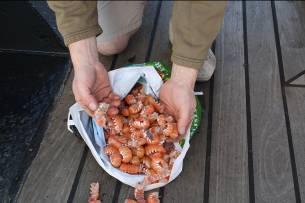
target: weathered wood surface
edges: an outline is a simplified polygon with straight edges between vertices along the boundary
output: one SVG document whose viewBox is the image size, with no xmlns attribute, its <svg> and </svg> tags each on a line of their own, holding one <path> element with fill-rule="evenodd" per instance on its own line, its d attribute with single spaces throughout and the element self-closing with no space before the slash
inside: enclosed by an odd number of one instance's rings
<svg viewBox="0 0 305 203">
<path fill-rule="evenodd" d="M 48 202 L 52 203 L 57 202 L 66 202 L 68 198 L 79 164 L 85 146 L 83 142 L 68 132 L 66 125 L 66 120 L 69 108 L 74 102 L 74 98 L 71 87 L 72 82 L 71 75 L 68 80 L 61 97 L 54 107 L 53 111 L 50 113 L 50 117 L 43 141 L 42 142 L 38 153 L 31 166 L 28 170 L 28 174 L 25 179 L 25 181 L 17 197 L 17 202 Z"/>
<path fill-rule="evenodd" d="M 304 74 L 294 80 L 289 83 L 292 85 L 296 85 L 303 86 L 304 88 L 305 84 L 305 72 Z"/>
<path fill-rule="evenodd" d="M 272 16 L 270 2 L 246 2 L 247 6 L 247 26 L 248 46 L 249 68 L 249 76 L 251 112 L 253 151 L 254 179 L 255 191 L 255 198 L 256 202 L 286 202 L 295 202 L 295 198 L 290 157 L 287 138 L 287 131 L 285 121 L 281 91 L 278 63 L 276 52 Z"/>
<path fill-rule="evenodd" d="M 277 18 L 278 27 L 281 47 L 283 66 L 286 81 L 289 80 L 290 85 L 305 85 L 305 77 L 304 73 L 305 69 L 305 39 L 304 35 L 305 29 L 305 3 L 301 1 L 277 1 L 279 2 L 274 2 Z M 296 168 L 299 185 L 301 200 L 305 202 L 305 167 L 304 163 L 305 145 L 305 102 L 305 88 L 285 87 L 291 131 L 291 135 L 293 143 Z"/>
<path fill-rule="evenodd" d="M 302 71 L 305 71 L 305 39 L 304 35 L 305 31 L 305 1 L 276 1 L 275 4 L 280 40 L 282 53 L 283 57 L 283 61 L 285 76 L 286 81 L 292 78 Z"/>
<path fill-rule="evenodd" d="M 244 61 L 243 30 L 242 11 L 242 2 L 238 1 L 233 1 L 228 4 L 225 16 L 222 30 L 216 41 L 216 52 L 217 64 L 214 79 L 213 113 L 212 132 L 210 186 L 209 202 L 224 202 L 248 202 L 249 198 L 248 193 L 248 181 L 247 130 L 245 78 Z"/>
<path fill-rule="evenodd" d="M 99 182 L 100 186 L 100 192 L 101 200 L 106 203 L 111 202 L 114 196 L 115 191 L 116 179 L 115 179 L 106 173 L 97 163 L 89 150 L 81 176 L 78 185 L 75 195 L 73 198 L 73 202 L 76 203 L 84 203 L 88 201 L 90 184 L 94 182 Z"/>
<path fill-rule="evenodd" d="M 304 159 L 305 151 L 305 124 L 304 126 L 305 120 L 305 88 L 287 87 L 286 90 L 287 103 L 288 107 L 290 121 L 291 127 L 291 134 L 293 142 L 295 159 L 296 163 L 298 179 L 300 188 L 300 193 L 302 202 L 305 202 L 305 164 L 304 166 L 305 158 Z"/>
</svg>

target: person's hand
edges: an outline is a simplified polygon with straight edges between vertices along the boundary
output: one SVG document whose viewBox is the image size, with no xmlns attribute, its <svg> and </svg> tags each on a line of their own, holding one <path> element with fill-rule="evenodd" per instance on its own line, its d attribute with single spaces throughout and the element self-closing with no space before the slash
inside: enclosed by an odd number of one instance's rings
<svg viewBox="0 0 305 203">
<path fill-rule="evenodd" d="M 104 66 L 99 62 L 98 58 L 98 54 L 96 46 L 96 39 L 92 37 L 92 38 L 85 39 L 71 44 L 69 47 L 74 68 L 74 76 L 73 83 L 72 87 L 76 102 L 78 102 L 90 116 L 93 116 L 93 112 L 98 108 L 98 102 L 102 101 L 106 98 L 112 95 L 112 89 L 109 81 L 108 74 Z"/>
<path fill-rule="evenodd" d="M 101 63 L 97 63 L 90 67 L 86 67 L 86 71 L 75 72 L 73 82 L 73 86 L 72 86 L 75 99 L 84 109 L 89 115 L 93 116 L 93 112 L 97 109 L 98 103 L 104 100 L 109 97 L 112 90 L 109 81 L 107 72 L 104 67 Z"/>
<path fill-rule="evenodd" d="M 166 105 L 166 110 L 175 117 L 178 122 L 178 128 L 179 134 L 184 135 L 192 120 L 193 113 L 195 109 L 196 103 L 193 90 L 195 84 L 198 71 L 194 69 L 188 68 L 174 64 L 172 70 L 172 75 L 170 79 L 163 84 L 160 91 L 160 100 Z"/>
</svg>

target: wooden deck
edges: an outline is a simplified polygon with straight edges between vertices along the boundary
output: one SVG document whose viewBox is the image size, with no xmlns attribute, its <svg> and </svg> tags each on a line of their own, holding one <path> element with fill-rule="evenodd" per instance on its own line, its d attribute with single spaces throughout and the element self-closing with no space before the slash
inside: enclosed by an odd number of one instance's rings
<svg viewBox="0 0 305 203">
<path fill-rule="evenodd" d="M 245 2 L 235 1 L 228 4 L 222 30 L 215 42 L 215 51 L 217 59 L 217 68 L 213 77 L 208 83 L 197 83 L 196 89 L 205 92 L 201 99 L 205 112 L 200 130 L 191 142 L 191 147 L 185 160 L 182 174 L 173 182 L 159 190 L 162 202 L 167 203 L 203 202 L 232 203 L 260 202 L 275 203 L 305 202 L 305 67 L 305 2 L 274 2 Z M 101 194 L 103 202 L 121 202 L 132 193 L 133 189 L 119 182 L 104 172 L 98 165 L 83 141 L 66 131 L 66 120 L 68 108 L 75 102 L 71 89 L 72 73 L 66 84 L 60 100 L 56 103 L 50 116 L 49 123 L 38 153 L 27 173 L 16 199 L 19 203 L 44 202 L 78 202 L 83 203 L 87 201 L 89 184 L 94 181 L 99 181 L 101 185 Z M 172 2 L 164 2 L 149 1 L 142 27 L 131 41 L 127 50 L 122 54 L 112 57 L 101 57 L 102 62 L 107 66 L 113 68 L 132 63 L 140 63 L 150 60 L 158 60 L 170 65 L 170 47 L 168 36 L 168 24 L 171 14 Z"/>
</svg>

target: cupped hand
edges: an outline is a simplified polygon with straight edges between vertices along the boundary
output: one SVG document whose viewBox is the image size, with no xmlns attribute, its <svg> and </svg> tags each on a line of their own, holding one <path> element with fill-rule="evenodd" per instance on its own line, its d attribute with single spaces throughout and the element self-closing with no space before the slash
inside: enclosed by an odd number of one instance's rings
<svg viewBox="0 0 305 203">
<path fill-rule="evenodd" d="M 69 44 L 69 48 L 74 70 L 74 76 L 72 88 L 76 100 L 90 116 L 93 116 L 93 112 L 97 109 L 99 101 L 100 103 L 107 98 L 113 96 L 111 86 L 109 80 L 107 71 L 102 63 L 99 62 L 98 55 L 97 46 L 95 37 L 92 37 Z"/>
<path fill-rule="evenodd" d="M 98 108 L 98 102 L 101 102 L 110 96 L 112 92 L 112 89 L 109 81 L 108 74 L 105 68 L 102 64 L 98 62 L 95 65 L 86 67 L 83 71 L 79 71 L 75 73 L 73 81 L 73 86 L 72 86 L 75 99 L 84 109 L 89 115 L 93 116 L 93 112 Z"/>
<path fill-rule="evenodd" d="M 197 75 L 197 70 L 180 66 L 174 64 L 173 66 L 171 79 L 170 79 L 163 84 L 160 91 L 160 98 L 161 102 L 165 104 L 166 109 L 170 114 L 174 115 L 178 123 L 178 128 L 179 134 L 184 135 L 186 131 L 191 123 L 194 110 L 195 110 L 196 102 L 193 90 Z"/>
</svg>

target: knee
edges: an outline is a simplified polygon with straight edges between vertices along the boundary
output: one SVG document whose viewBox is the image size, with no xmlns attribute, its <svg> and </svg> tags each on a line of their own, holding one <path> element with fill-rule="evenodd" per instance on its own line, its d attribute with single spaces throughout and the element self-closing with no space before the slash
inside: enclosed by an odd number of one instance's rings
<svg viewBox="0 0 305 203">
<path fill-rule="evenodd" d="M 112 55 L 120 53 L 125 50 L 128 44 L 128 43 L 130 36 L 128 35 L 121 35 L 123 36 L 119 36 L 107 42 L 104 42 L 98 43 L 97 47 L 100 54 L 101 53 L 103 55 Z"/>
</svg>

